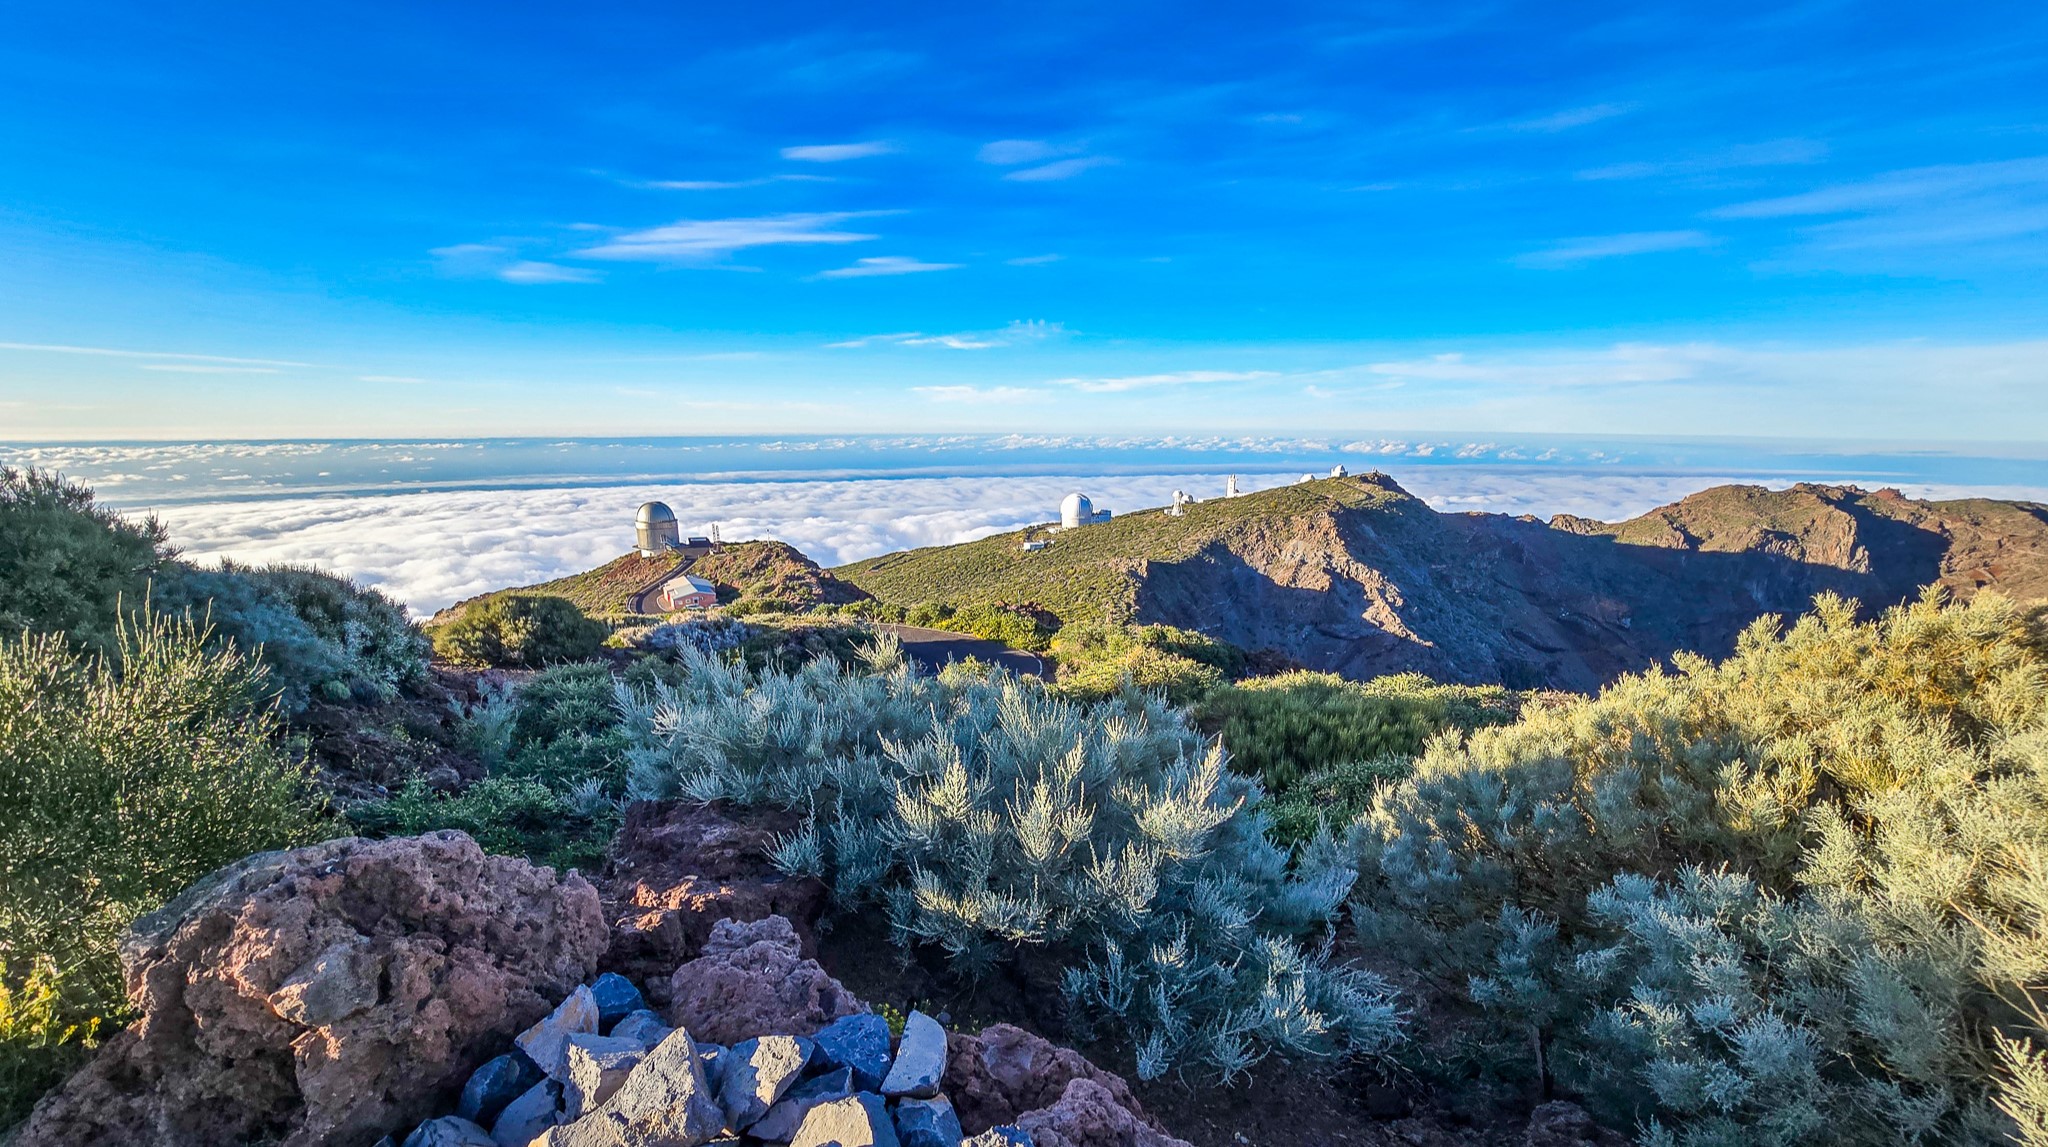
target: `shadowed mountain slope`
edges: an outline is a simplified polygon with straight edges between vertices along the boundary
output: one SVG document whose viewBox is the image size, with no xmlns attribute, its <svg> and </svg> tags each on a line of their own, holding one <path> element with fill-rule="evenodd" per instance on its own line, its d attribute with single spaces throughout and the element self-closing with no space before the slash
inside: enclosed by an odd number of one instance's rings
<svg viewBox="0 0 2048 1147">
<path fill-rule="evenodd" d="M 1068 621 L 1164 622 L 1254 650 L 1273 650 L 1310 667 L 1361 677 L 1415 669 L 1443 680 L 1587 689 L 1685 650 L 1726 655 L 1741 629 L 1761 614 L 1802 611 L 1820 591 L 1840 592 L 1874 609 L 1912 597 L 1924 584 L 1939 584 L 1960 597 L 1991 587 L 2020 598 L 2048 597 L 2048 509 L 2036 504 L 1979 500 L 1921 503 L 1887 491 L 1807 484 L 1776 492 L 1745 486 L 1718 487 L 1623 523 L 1438 513 L 1383 474 L 1323 480 L 1190 507 L 1181 519 L 1152 510 L 1051 535 L 1042 527 L 853 563 L 833 572 L 887 602 L 1038 602 Z M 1025 553 L 1023 540 L 1048 537 L 1050 547 Z"/>
</svg>

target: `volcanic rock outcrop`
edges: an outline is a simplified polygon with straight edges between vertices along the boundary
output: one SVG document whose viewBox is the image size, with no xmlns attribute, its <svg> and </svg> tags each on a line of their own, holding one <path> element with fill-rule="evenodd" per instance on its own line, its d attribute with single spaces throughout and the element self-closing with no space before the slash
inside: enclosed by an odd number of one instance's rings
<svg viewBox="0 0 2048 1147">
<path fill-rule="evenodd" d="M 428 1114 L 482 1062 L 594 971 L 607 941 L 597 892 L 579 876 L 485 854 L 467 835 L 452 831 L 375 842 L 353 838 L 251 857 L 208 878 L 135 926 L 120 950 L 129 998 L 139 1018 L 31 1114 L 16 1147 L 55 1147 L 94 1143 L 203 1147 L 262 1139 L 296 1147 L 365 1145 Z"/>
</svg>

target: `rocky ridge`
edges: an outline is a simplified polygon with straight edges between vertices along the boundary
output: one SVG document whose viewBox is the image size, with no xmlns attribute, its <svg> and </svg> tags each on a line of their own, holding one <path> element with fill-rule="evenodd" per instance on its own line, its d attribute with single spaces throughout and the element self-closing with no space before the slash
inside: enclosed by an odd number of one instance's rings
<svg viewBox="0 0 2048 1147">
<path fill-rule="evenodd" d="M 1918 501 L 1893 491 L 1806 483 L 1779 492 L 1752 486 L 1717 487 L 1622 523 L 1437 512 L 1383 474 L 1321 480 L 1192 506 L 1181 519 L 1149 511 L 1059 535 L 1048 549 L 1022 553 L 1015 534 L 862 561 L 837 572 L 890 603 L 1003 601 L 1024 594 L 1048 598 L 1069 622 L 1102 614 L 1113 620 L 1170 624 L 1306 666 L 1358 678 L 1415 670 L 1446 681 L 1589 690 L 1685 651 L 1726 656 L 1742 629 L 1762 615 L 1800 613 L 1823 591 L 1855 598 L 1869 611 L 1910 599 L 1930 584 L 1960 598 L 1991 589 L 2024 599 L 2048 597 L 2048 506 L 1988 500 Z"/>
</svg>

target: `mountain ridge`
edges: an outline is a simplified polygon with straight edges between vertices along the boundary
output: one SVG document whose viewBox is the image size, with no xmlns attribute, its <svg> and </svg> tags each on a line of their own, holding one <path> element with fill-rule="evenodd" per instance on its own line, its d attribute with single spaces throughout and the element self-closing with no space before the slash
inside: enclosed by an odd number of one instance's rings
<svg viewBox="0 0 2048 1147">
<path fill-rule="evenodd" d="M 1181 519 L 1153 509 L 1062 533 L 1038 525 L 964 544 L 899 552 L 830 571 L 888 603 L 1038 601 L 1069 622 L 1157 622 L 1192 629 L 1249 650 L 1273 650 L 1307 666 L 1359 677 L 1414 670 L 1448 681 L 1587 690 L 1685 651 L 1725 656 L 1742 629 L 1761 615 L 1798 613 L 1823 591 L 1855 598 L 1867 612 L 1913 597 L 1927 584 L 1962 598 L 1990 588 L 2021 598 L 2048 598 L 2048 506 L 1984 499 L 1917 501 L 1896 492 L 1806 482 L 1778 492 L 1758 486 L 1720 486 L 1616 524 L 1562 515 L 1549 521 L 1479 512 L 1439 513 L 1382 474 L 1320 480 L 1191 506 Z M 1024 552 L 1025 540 L 1051 540 L 1044 550 Z"/>
</svg>

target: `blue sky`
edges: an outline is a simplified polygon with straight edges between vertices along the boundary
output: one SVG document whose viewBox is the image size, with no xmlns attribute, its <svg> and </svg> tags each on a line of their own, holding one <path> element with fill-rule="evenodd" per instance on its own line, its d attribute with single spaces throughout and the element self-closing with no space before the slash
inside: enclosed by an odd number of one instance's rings
<svg viewBox="0 0 2048 1147">
<path fill-rule="evenodd" d="M 1036 430 L 1088 432 L 1489 430 L 2042 442 L 2048 439 L 2048 8 L 2037 3 L 756 5 L 123 5 L 86 1 L 14 8 L 0 50 L 0 438 Z"/>
</svg>

